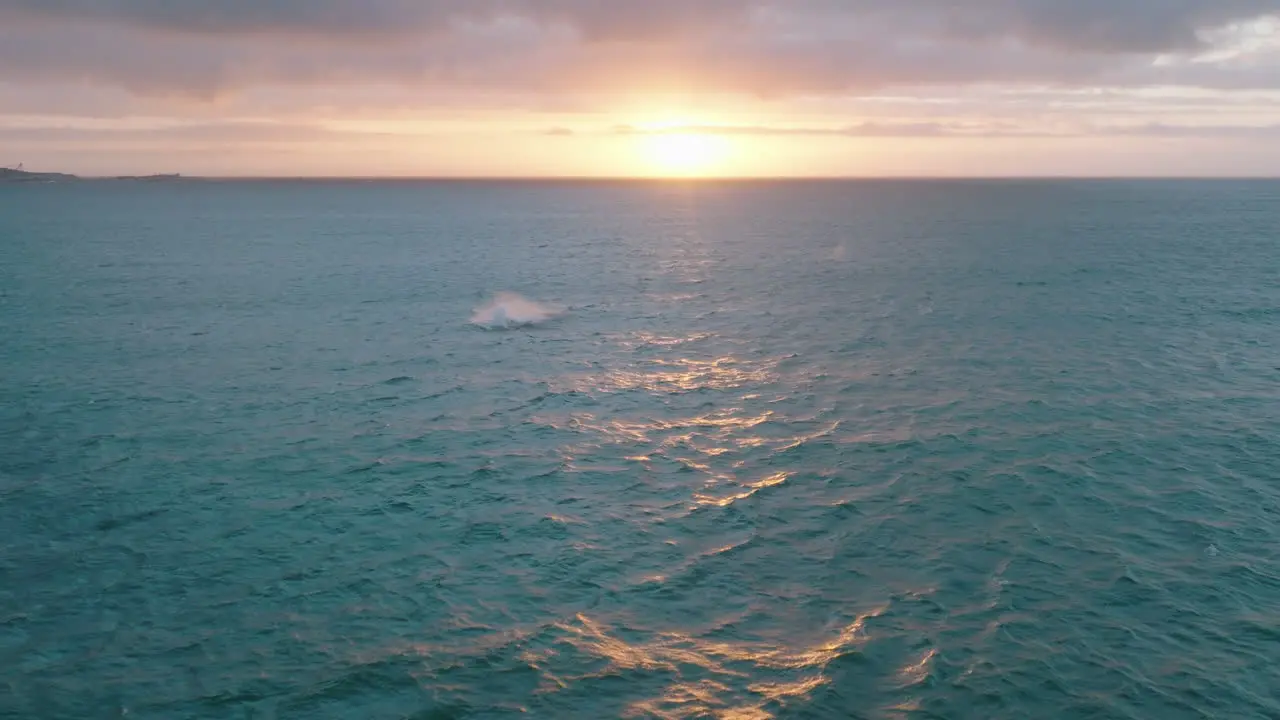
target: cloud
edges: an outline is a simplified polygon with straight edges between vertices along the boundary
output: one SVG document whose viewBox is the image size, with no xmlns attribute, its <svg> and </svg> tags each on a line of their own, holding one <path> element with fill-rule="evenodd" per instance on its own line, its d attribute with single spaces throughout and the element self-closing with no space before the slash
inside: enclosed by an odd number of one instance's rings
<svg viewBox="0 0 1280 720">
<path fill-rule="evenodd" d="M 487 24 L 509 19 L 546 26 L 559 24 L 572 27 L 587 38 L 597 40 L 648 38 L 686 31 L 745 17 L 756 3 L 745 0 L 647 0 L 643 3 L 601 2 L 594 0 L 224 0 L 215 3 L 177 2 L 169 0 L 5 0 L 0 3 L 0 16 L 20 19 L 87 20 L 184 33 L 294 35 L 331 38 L 389 37 L 441 33 L 465 24 Z"/>
<path fill-rule="evenodd" d="M 716 125 L 681 125 L 656 128 L 639 128 L 628 125 L 615 126 L 608 133 L 616 135 L 644 135 L 689 134 L 728 136 L 766 137 L 928 138 L 1060 138 L 1111 137 L 1220 138 L 1280 138 L 1280 124 L 1237 125 L 1148 123 L 1106 124 L 1075 123 L 1057 127 L 1005 121 L 901 122 L 866 122 L 834 127 L 808 126 Z"/>
<path fill-rule="evenodd" d="M 1105 128 L 1098 128 L 1095 134 L 1103 135 L 1107 134 L 1164 138 L 1212 138 L 1227 139 L 1231 138 L 1250 139 L 1280 139 L 1280 124 L 1252 125 L 1200 125 L 1153 123 Z"/>
<path fill-rule="evenodd" d="M 809 127 L 742 125 L 679 125 L 649 128 L 640 128 L 630 125 L 617 125 L 612 130 L 613 135 L 658 135 L 681 134 L 770 137 L 885 137 L 893 136 L 906 137 L 980 135 L 993 133 L 955 123 L 919 122 L 875 123 L 867 122 L 841 127 Z"/>
<path fill-rule="evenodd" d="M 940 122 L 918 121 L 864 122 L 835 126 L 697 125 L 644 128 L 622 125 L 600 131 L 586 131 L 563 127 L 548 128 L 539 134 L 550 137 L 578 138 L 683 134 L 715 135 L 728 137 L 821 138 L 936 138 L 940 139 L 1065 138 L 1127 137 L 1131 138 L 1280 140 L 1280 124 L 1198 124 L 1155 122 L 1136 122 L 1101 124 L 1080 123 L 1059 127 L 1046 127 L 1001 120 Z M 408 139 L 418 145 L 440 137 L 412 130 L 386 131 L 330 127 L 320 123 L 249 121 L 144 123 L 123 127 L 104 121 L 82 121 L 51 125 L 43 122 L 0 123 L 0 145 L 12 147 L 115 147 L 128 145 L 162 148 L 284 147 L 322 143 L 330 146 L 379 144 L 394 148 Z"/>
<path fill-rule="evenodd" d="M 298 34 L 335 38 L 374 35 L 390 36 L 439 32 L 467 23 L 487 23 L 511 18 L 541 25 L 566 25 L 593 40 L 644 39 L 715 28 L 735 27 L 750 20 L 761 26 L 783 18 L 802 25 L 833 20 L 900 27 L 902 35 L 921 34 L 964 39 L 1016 38 L 1025 43 L 1114 52 L 1154 52 L 1183 50 L 1197 46 L 1201 30 L 1280 11 L 1276 0 L 970 0 L 961 4 L 950 0 L 696 0 L 647 0 L 643 2 L 601 2 L 597 0 L 282 0 L 221 0 L 215 4 L 166 0 L 2 0 L 0 17 L 98 21 L 188 33 L 241 34 Z"/>
<path fill-rule="evenodd" d="M 1280 10 L 1280 3 L 1268 0 L 978 0 L 961 4 L 944 0 L 920 0 L 910 4 L 911 11 L 882 2 L 855 0 L 855 5 L 880 9 L 900 17 L 910 15 L 914 24 L 928 23 L 938 28 L 938 35 L 969 41 L 990 41 L 1013 40 L 1023 44 L 1074 51 L 1127 54 L 1189 51 L 1202 47 L 1202 32 L 1236 22 L 1255 19 Z"/>
<path fill-rule="evenodd" d="M 255 87 L 388 84 L 414 91 L 430 88 L 601 98 L 624 92 L 736 93 L 769 97 L 858 93 L 906 85 L 1027 84 L 1141 86 L 1158 84 L 1229 88 L 1274 87 L 1280 82 L 1280 50 L 1264 30 L 1244 46 L 1240 29 L 1280 12 L 1280 0 L 914 0 L 651 0 L 642 3 L 575 0 L 223 0 L 213 4 L 167 0 L 0 0 L 0 79 L 15 83 L 84 83 L 121 87 L 139 95 L 174 95 L 211 100 Z"/>
<path fill-rule="evenodd" d="M 357 138 L 390 138 L 390 133 L 361 132 L 331 129 L 317 124 L 237 121 L 230 122 L 186 123 L 152 126 L 128 127 L 104 127 L 96 124 L 32 125 L 0 125 L 0 140 L 7 143 L 126 142 L 143 141 L 154 144 L 174 143 L 184 145 L 196 144 L 245 143 L 286 144 Z"/>
</svg>

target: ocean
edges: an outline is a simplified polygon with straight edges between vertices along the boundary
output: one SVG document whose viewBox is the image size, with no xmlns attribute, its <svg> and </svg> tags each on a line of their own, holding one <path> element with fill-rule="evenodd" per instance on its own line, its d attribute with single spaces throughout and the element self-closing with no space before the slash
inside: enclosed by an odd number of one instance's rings
<svg viewBox="0 0 1280 720">
<path fill-rule="evenodd" d="M 414 718 L 623 718 L 1217 718 L 1280 718 L 1280 181 L 979 181 L 607 182 L 105 181 L 0 187 L 0 718 Z"/>
</svg>

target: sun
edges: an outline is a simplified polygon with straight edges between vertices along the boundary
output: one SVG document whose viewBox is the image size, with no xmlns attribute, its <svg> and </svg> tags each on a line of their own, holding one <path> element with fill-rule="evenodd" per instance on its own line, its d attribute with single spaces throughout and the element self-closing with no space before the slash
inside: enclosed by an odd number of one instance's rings
<svg viewBox="0 0 1280 720">
<path fill-rule="evenodd" d="M 643 156 L 651 170 L 659 175 L 693 177 L 715 174 L 722 170 L 730 154 L 730 148 L 725 138 L 710 134 L 672 130 L 663 130 L 644 136 Z"/>
</svg>

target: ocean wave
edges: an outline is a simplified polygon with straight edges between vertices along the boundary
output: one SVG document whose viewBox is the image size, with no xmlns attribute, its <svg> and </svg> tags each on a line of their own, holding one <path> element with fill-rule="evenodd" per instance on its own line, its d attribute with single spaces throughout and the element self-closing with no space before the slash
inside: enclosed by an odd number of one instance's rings
<svg viewBox="0 0 1280 720">
<path fill-rule="evenodd" d="M 497 294 L 491 301 L 475 309 L 470 321 L 472 324 L 488 329 L 507 329 L 531 326 L 546 322 L 563 314 L 565 310 L 563 307 L 540 303 L 511 292 L 503 292 Z"/>
</svg>

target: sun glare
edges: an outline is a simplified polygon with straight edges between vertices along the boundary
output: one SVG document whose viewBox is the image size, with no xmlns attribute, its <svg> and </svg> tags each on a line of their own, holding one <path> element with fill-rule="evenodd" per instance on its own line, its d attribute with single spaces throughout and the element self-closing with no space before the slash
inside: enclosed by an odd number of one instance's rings
<svg viewBox="0 0 1280 720">
<path fill-rule="evenodd" d="M 727 139 L 714 135 L 690 132 L 666 131 L 645 136 L 644 155 L 653 172 L 666 176 L 699 176 L 715 174 L 722 171 L 731 151 Z"/>
</svg>

